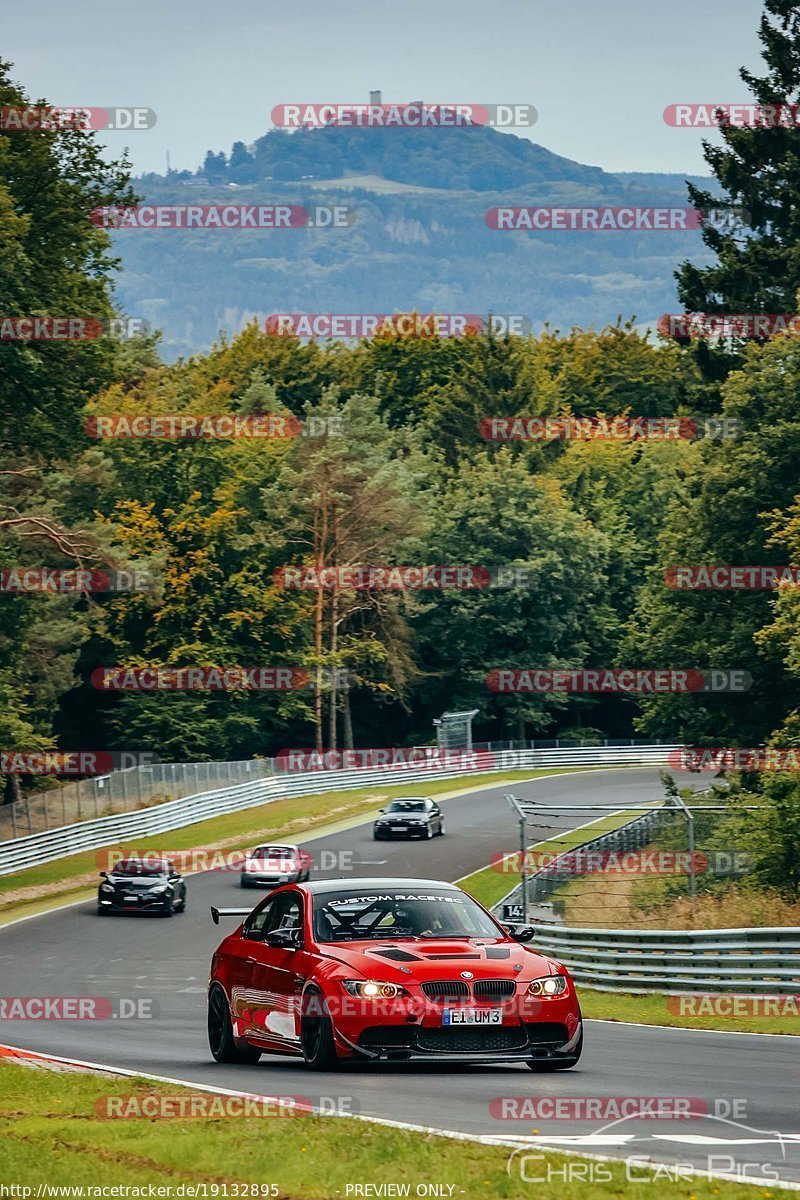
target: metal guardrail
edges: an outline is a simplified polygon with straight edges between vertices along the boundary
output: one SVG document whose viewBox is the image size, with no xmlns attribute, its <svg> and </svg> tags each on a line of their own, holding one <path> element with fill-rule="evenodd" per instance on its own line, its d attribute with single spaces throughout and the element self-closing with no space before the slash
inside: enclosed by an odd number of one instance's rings
<svg viewBox="0 0 800 1200">
<path fill-rule="evenodd" d="M 184 763 L 154 761 L 115 770 L 104 776 L 94 776 L 75 780 L 47 781 L 51 784 L 10 803 L 0 804 L 0 842 L 106 816 L 135 811 L 147 806 L 237 784 L 282 774 L 284 766 L 272 758 L 254 758 L 246 760 L 208 761 Z M 575 748 L 588 743 L 555 739 L 473 743 L 472 750 L 495 752 Z M 632 739 L 606 740 L 590 743 L 600 749 L 645 745 Z"/>
<path fill-rule="evenodd" d="M 578 984 L 598 990 L 636 992 L 726 992 L 786 995 L 800 992 L 800 928 L 785 927 L 682 931 L 601 929 L 538 925 L 532 947 L 565 964 Z"/>
<path fill-rule="evenodd" d="M 787 927 L 708 930 L 627 930 L 550 925 L 536 922 L 536 935 L 530 946 L 566 965 L 576 982 L 593 990 L 636 992 L 741 992 L 773 995 L 800 993 L 800 928 Z M 581 844 L 581 851 L 608 849 L 627 851 L 645 846 L 666 813 L 676 811 L 663 806 L 645 813 L 625 825 Z M 561 885 L 575 878 L 575 872 L 559 865 L 559 859 L 574 855 L 574 846 L 528 879 L 528 901 L 540 901 Z M 518 903 L 522 896 L 519 884 L 492 909 L 500 916 L 504 904 Z"/>
<path fill-rule="evenodd" d="M 577 747 L 546 750 L 500 751 L 479 751 L 464 757 L 460 766 L 397 766 L 378 769 L 366 768 L 344 771 L 313 771 L 272 776 L 249 783 L 202 792 L 131 812 L 102 817 L 0 842 L 0 876 L 85 851 L 182 828 L 214 816 L 266 804 L 282 798 L 377 785 L 392 785 L 434 778 L 458 778 L 478 774 L 553 767 L 610 767 L 630 765 L 666 765 L 668 754 L 680 746 L 633 746 L 613 747 Z"/>
<path fill-rule="evenodd" d="M 44 788 L 10 804 L 0 805 L 0 841 L 62 827 L 66 825 L 137 810 L 149 805 L 251 781 L 276 774 L 272 760 L 257 758 L 237 761 L 180 763 L 158 762 L 115 770 L 106 775 L 89 777 Z"/>
</svg>

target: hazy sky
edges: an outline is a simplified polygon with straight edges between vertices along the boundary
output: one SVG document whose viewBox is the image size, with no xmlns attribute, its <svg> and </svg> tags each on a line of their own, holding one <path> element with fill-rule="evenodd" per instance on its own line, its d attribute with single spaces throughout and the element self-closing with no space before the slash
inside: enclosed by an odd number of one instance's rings
<svg viewBox="0 0 800 1200">
<path fill-rule="evenodd" d="M 2 57 L 14 61 L 14 74 L 31 95 L 59 104 L 147 106 L 159 114 L 154 130 L 103 136 L 114 153 L 128 145 L 136 171 L 164 170 L 167 149 L 174 169 L 197 168 L 208 149 L 228 151 L 234 139 L 249 143 L 269 129 L 272 106 L 288 101 L 367 101 L 369 89 L 382 89 L 384 101 L 531 103 L 539 110 L 539 122 L 526 136 L 563 156 L 607 169 L 706 173 L 699 130 L 667 128 L 661 113 L 670 102 L 742 102 L 748 95 L 738 76 L 739 66 L 762 67 L 756 30 L 763 5 L 757 0 L 718 4 L 694 0 L 620 0 L 604 5 L 592 0 L 397 0 L 393 5 L 371 0 L 139 0 L 133 5 L 104 0 L 37 0 L 28 6 L 4 2 Z"/>
</svg>

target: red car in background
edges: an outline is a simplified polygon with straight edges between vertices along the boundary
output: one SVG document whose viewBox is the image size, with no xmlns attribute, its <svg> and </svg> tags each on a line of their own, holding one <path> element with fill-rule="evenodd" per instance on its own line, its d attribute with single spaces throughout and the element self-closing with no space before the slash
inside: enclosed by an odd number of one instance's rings
<svg viewBox="0 0 800 1200">
<path fill-rule="evenodd" d="M 262 1053 L 292 1055 L 319 1069 L 332 1069 L 342 1060 L 412 1060 L 495 1063 L 521 1062 L 535 1070 L 554 1071 L 575 1066 L 582 1052 L 582 1019 L 574 986 L 566 967 L 524 945 L 535 934 L 530 928 L 503 927 L 473 899 L 453 884 L 415 879 L 324 880 L 280 888 L 257 905 L 235 932 L 224 939 L 213 956 L 208 997 L 208 1035 L 212 1056 L 219 1062 L 257 1062 Z M 245 916 L 245 909 L 211 910 L 216 923 L 221 915 Z"/>
<path fill-rule="evenodd" d="M 290 882 L 302 882 L 309 879 L 311 869 L 314 865 L 312 856 L 300 846 L 282 843 L 262 845 L 247 853 L 242 869 L 240 880 L 241 887 L 265 887 L 274 888 Z"/>
</svg>

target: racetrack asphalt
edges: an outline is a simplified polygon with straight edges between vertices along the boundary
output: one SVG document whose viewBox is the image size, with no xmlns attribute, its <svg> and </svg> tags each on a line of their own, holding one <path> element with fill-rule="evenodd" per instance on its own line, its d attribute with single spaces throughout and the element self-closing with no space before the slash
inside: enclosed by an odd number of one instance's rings
<svg viewBox="0 0 800 1200">
<path fill-rule="evenodd" d="M 205 1036 L 205 1000 L 210 956 L 226 930 L 212 925 L 208 906 L 253 906 L 262 893 L 241 889 L 235 872 L 213 871 L 189 877 L 187 912 L 168 921 L 158 917 L 97 917 L 94 901 L 47 913 L 0 929 L 0 994 L 4 996 L 100 996 L 150 1002 L 152 1017 L 93 1021 L 0 1020 L 0 1042 L 42 1052 L 256 1094 L 341 1098 L 340 1109 L 414 1125 L 465 1133 L 532 1140 L 525 1153 L 536 1154 L 540 1143 L 592 1154 L 646 1158 L 670 1164 L 677 1173 L 682 1163 L 772 1185 L 779 1179 L 800 1183 L 800 1039 L 587 1021 L 584 1055 L 577 1069 L 543 1076 L 518 1065 L 491 1067 L 349 1064 L 336 1073 L 315 1074 L 293 1059 L 265 1055 L 257 1066 L 219 1065 L 212 1061 Z M 582 772 L 498 786 L 442 801 L 447 836 L 426 841 L 373 841 L 370 823 L 303 842 L 318 862 L 323 852 L 352 852 L 352 876 L 410 876 L 454 880 L 487 864 L 494 854 L 516 849 L 519 829 L 504 796 L 508 791 L 551 803 L 628 805 L 664 795 L 658 769 L 627 768 Z M 499 1119 L 490 1112 L 490 1101 L 503 1097 L 569 1099 L 631 1097 L 692 1097 L 694 1110 L 709 1114 L 688 1120 L 530 1119 Z M 531 839 L 587 822 L 601 813 L 553 816 Z M 340 868 L 315 872 L 315 878 L 344 873 Z M 628 1167 L 634 1180 L 645 1173 L 635 1162 Z M 531 1177 L 538 1163 L 532 1158 L 524 1168 Z M 700 788 L 697 776 L 678 778 Z"/>
</svg>

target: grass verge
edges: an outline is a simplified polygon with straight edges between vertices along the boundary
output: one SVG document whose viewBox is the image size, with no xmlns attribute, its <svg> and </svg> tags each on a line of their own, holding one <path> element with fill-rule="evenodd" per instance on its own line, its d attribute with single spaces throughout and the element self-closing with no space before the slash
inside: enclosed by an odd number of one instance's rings
<svg viewBox="0 0 800 1200">
<path fill-rule="evenodd" d="M 409 783 L 390 786 L 370 787 L 289 798 L 217 817 L 132 843 L 117 843 L 0 877 L 0 921 L 47 910 L 68 900 L 89 897 L 98 879 L 98 855 L 115 850 L 189 850 L 195 848 L 233 850 L 245 849 L 263 839 L 300 838 L 327 823 L 372 818 L 387 799 L 409 793 Z M 583 768 L 555 768 L 512 772 L 499 776 L 491 773 L 454 779 L 438 779 L 412 784 L 413 788 L 426 794 L 453 795 L 494 785 L 574 771 Z"/>
<path fill-rule="evenodd" d="M 545 1152 L 535 1161 L 536 1175 L 553 1180 L 535 1187 L 520 1178 L 518 1156 L 508 1174 L 509 1148 L 491 1146 L 330 1117 L 231 1117 L 99 1119 L 95 1107 L 110 1096 L 139 1099 L 156 1095 L 192 1095 L 191 1089 L 84 1073 L 59 1073 L 0 1062 L 0 1176 L 6 1183 L 31 1188 L 34 1196 L 38 1187 L 100 1187 L 114 1185 L 167 1187 L 166 1196 L 273 1196 L 298 1200 L 344 1200 L 355 1184 L 408 1186 L 411 1197 L 424 1185 L 439 1185 L 429 1194 L 468 1200 L 486 1197 L 585 1200 L 586 1180 L 564 1180 L 564 1164 L 582 1161 Z M 710 1200 L 711 1196 L 749 1200 L 771 1194 L 763 1188 L 700 1178 L 678 1179 L 650 1178 L 644 1165 L 636 1168 L 637 1183 L 627 1181 L 624 1166 L 585 1161 L 583 1171 L 603 1169 L 603 1181 L 594 1180 L 589 1195 L 648 1200 Z M 243 1192 L 245 1183 L 259 1190 Z M 359 1194 L 382 1195 L 373 1189 Z"/>
<path fill-rule="evenodd" d="M 765 1015 L 744 1016 L 707 1015 L 708 1006 L 726 1005 L 726 999 L 719 995 L 709 996 L 699 994 L 699 1000 L 691 996 L 668 996 L 662 993 L 640 994 L 603 992 L 578 987 L 581 1009 L 585 1018 L 686 1028 L 696 1028 L 732 1032 L 800 1035 L 800 1002 L 796 996 L 776 998 L 755 997 L 753 1002 L 766 1009 Z M 768 999 L 779 1005 L 783 1015 L 775 1016 L 766 1015 L 775 1009 L 767 1004 Z M 669 1011 L 668 1003 L 676 1008 L 684 1006 L 687 1015 Z"/>
</svg>

